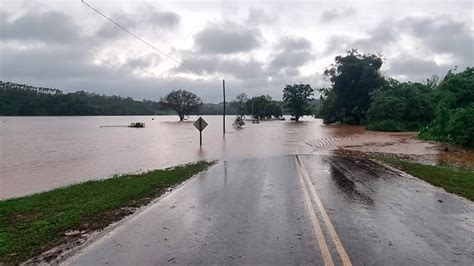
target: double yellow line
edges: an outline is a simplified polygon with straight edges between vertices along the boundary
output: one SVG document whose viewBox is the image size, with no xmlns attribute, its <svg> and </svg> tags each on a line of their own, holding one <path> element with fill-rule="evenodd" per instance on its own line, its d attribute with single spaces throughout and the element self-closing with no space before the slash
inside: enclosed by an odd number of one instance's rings
<svg viewBox="0 0 474 266">
<path fill-rule="evenodd" d="M 301 184 L 303 189 L 303 193 L 305 205 L 309 213 L 319 247 L 320 247 L 321 254 L 325 265 L 332 266 L 334 263 L 322 230 L 315 209 L 318 209 L 324 223 L 326 229 L 338 253 L 343 265 L 347 266 L 351 266 L 352 264 L 348 255 L 344 248 L 342 243 L 322 203 L 318 193 L 313 184 L 308 174 L 300 157 L 296 153 L 295 159 L 295 163 L 300 179 Z"/>
</svg>

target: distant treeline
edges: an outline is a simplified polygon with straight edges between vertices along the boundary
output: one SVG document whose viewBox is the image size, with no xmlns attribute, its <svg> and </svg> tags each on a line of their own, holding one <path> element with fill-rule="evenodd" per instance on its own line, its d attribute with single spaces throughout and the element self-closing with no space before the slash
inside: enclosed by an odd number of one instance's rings
<svg viewBox="0 0 474 266">
<path fill-rule="evenodd" d="M 0 115 L 5 116 L 55 116 L 86 115 L 151 115 L 174 114 L 174 111 L 165 108 L 160 102 L 148 100 L 137 101 L 130 97 L 112 96 L 102 95 L 83 91 L 79 91 L 71 93 L 63 93 L 61 90 L 0 81 Z M 199 114 L 206 115 L 211 115 L 222 114 L 223 103 L 218 104 L 207 103 L 200 105 Z M 226 114 L 236 114 L 234 108 L 229 104 L 226 109 Z"/>
</svg>

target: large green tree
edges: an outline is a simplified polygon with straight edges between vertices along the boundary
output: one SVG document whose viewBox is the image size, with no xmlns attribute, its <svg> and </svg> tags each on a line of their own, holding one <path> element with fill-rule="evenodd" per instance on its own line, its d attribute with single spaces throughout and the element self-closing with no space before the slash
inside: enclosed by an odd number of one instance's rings
<svg viewBox="0 0 474 266">
<path fill-rule="evenodd" d="M 310 106 L 311 98 L 315 90 L 308 84 L 295 84 L 293 85 L 286 85 L 283 91 L 283 102 L 291 115 L 295 117 L 295 121 L 299 121 L 300 117 L 311 114 L 311 110 Z"/>
<path fill-rule="evenodd" d="M 365 55 L 361 54 L 355 50 L 351 50 L 344 56 L 337 56 L 334 63 L 325 70 L 324 74 L 330 78 L 332 86 L 328 88 L 320 89 L 322 104 L 320 111 L 325 123 L 333 123 L 338 122 L 348 124 L 366 124 L 367 112 L 370 105 L 370 96 L 372 92 L 384 84 L 384 79 L 380 73 L 380 69 L 383 63 L 380 56 L 371 54 Z"/>
<path fill-rule="evenodd" d="M 185 116 L 188 116 L 197 112 L 202 103 L 201 99 L 193 93 L 185 90 L 174 90 L 165 96 L 161 98 L 161 103 L 168 108 L 172 109 L 178 114 L 180 121 L 183 121 Z"/>
</svg>

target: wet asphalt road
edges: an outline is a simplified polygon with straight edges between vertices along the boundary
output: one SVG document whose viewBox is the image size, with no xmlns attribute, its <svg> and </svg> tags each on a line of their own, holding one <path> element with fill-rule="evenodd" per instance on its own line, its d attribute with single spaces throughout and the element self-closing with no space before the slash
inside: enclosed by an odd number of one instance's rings
<svg viewBox="0 0 474 266">
<path fill-rule="evenodd" d="M 155 265 L 178 264 L 254 264 L 281 265 L 292 264 L 331 265 L 449 265 L 472 265 L 474 261 L 474 204 L 416 179 L 402 176 L 371 161 L 318 155 L 290 155 L 277 157 L 221 162 L 202 175 L 177 189 L 96 241 L 81 250 L 63 263 L 81 265 Z"/>
</svg>

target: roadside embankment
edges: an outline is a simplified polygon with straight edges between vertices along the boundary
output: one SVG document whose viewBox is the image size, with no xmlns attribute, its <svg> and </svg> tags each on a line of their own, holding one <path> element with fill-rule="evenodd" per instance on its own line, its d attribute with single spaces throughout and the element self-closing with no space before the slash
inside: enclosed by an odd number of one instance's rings
<svg viewBox="0 0 474 266">
<path fill-rule="evenodd" d="M 335 151 L 335 154 L 343 156 L 362 158 L 374 159 L 382 163 L 400 170 L 436 186 L 443 188 L 448 192 L 453 193 L 468 199 L 474 202 L 474 168 L 463 166 L 457 166 L 452 164 L 436 165 L 428 164 L 431 162 L 423 163 L 417 158 L 413 158 L 409 156 L 398 154 L 367 152 L 356 151 L 352 150 L 340 149 Z"/>
<path fill-rule="evenodd" d="M 113 222 L 117 221 L 132 213 L 140 207 L 149 203 L 164 193 L 169 189 L 198 173 L 207 169 L 213 162 L 200 161 L 200 162 L 182 165 L 171 168 L 150 171 L 141 174 L 116 176 L 109 179 L 91 181 L 28 196 L 0 201 L 0 263 L 15 264 L 20 263 L 60 245 L 65 245 L 81 241 L 86 236 L 105 227 Z"/>
<path fill-rule="evenodd" d="M 474 170 L 464 168 L 448 166 L 441 166 L 427 165 L 401 159 L 386 157 L 379 157 L 378 159 L 385 163 L 386 163 L 411 175 L 421 179 L 435 186 L 441 187 L 448 192 L 453 193 L 471 200 L 474 201 Z"/>
</svg>

